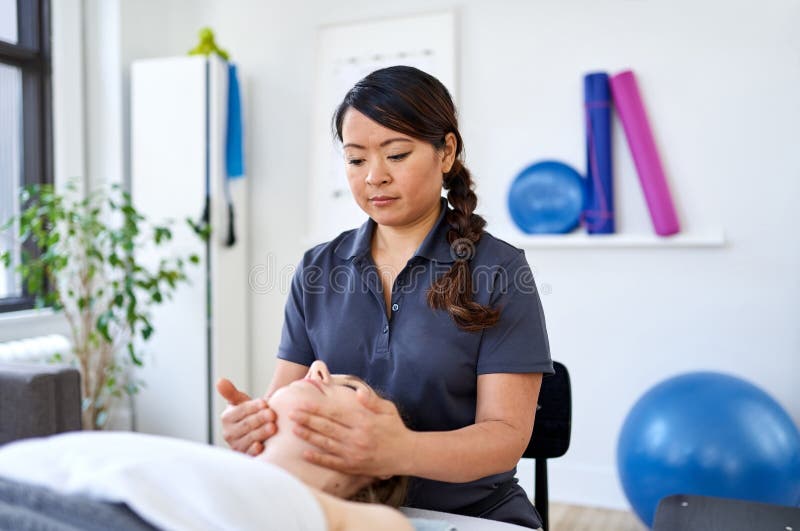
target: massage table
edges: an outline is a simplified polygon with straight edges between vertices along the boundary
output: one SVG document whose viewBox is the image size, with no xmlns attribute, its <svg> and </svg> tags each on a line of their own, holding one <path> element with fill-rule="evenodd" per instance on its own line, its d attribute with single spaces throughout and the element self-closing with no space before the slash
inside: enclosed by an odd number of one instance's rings
<svg viewBox="0 0 800 531">
<path fill-rule="evenodd" d="M 206 445 L 171 438 L 126 432 L 74 432 L 50 437 L 34 438 L 0 447 L 0 529 L 99 530 L 112 528 L 118 531 L 151 531 L 155 529 L 186 530 L 236 530 L 325 531 L 324 516 L 310 489 L 282 468 L 241 454 Z M 527 528 L 495 521 L 411 508 L 401 508 L 418 531 L 519 531 Z"/>
</svg>

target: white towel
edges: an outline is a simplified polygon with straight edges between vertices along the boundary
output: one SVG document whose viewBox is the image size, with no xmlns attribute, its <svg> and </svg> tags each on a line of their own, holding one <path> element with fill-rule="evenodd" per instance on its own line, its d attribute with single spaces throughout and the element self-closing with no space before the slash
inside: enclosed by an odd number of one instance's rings
<svg viewBox="0 0 800 531">
<path fill-rule="evenodd" d="M 0 476 L 47 487 L 64 494 L 82 494 L 98 500 L 125 503 L 140 516 L 157 527 L 172 530 L 249 530 L 324 531 L 326 527 L 322 510 L 310 490 L 298 480 L 279 467 L 224 449 L 171 438 L 124 432 L 75 432 L 51 437 L 24 440 L 0 447 Z"/>
</svg>

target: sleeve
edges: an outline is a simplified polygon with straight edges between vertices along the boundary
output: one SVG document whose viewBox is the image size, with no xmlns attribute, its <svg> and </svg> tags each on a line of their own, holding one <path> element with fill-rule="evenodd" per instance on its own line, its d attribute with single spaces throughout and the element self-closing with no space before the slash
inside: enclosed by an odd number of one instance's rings
<svg viewBox="0 0 800 531">
<path fill-rule="evenodd" d="M 500 319 L 494 326 L 484 330 L 479 349 L 477 367 L 477 374 L 500 373 L 540 373 L 550 374 L 554 372 L 551 357 L 543 309 L 531 270 L 523 252 L 521 250 L 519 256 L 499 269 L 490 303 L 491 306 L 500 310 Z"/>
<path fill-rule="evenodd" d="M 307 331 L 304 306 L 305 301 L 304 290 L 305 269 L 303 265 L 304 261 L 301 261 L 292 278 L 290 290 L 285 307 L 284 320 L 277 358 L 308 366 L 316 359 Z"/>
</svg>

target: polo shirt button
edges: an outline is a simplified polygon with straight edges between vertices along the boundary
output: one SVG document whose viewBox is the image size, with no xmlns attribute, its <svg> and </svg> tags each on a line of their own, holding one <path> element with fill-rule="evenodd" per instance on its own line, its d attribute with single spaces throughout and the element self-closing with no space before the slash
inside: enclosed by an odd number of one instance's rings
<svg viewBox="0 0 800 531">
<path fill-rule="evenodd" d="M 389 328 L 389 326 L 388 325 L 384 325 L 383 332 L 384 334 L 388 332 Z"/>
<path fill-rule="evenodd" d="M 392 311 L 397 311 L 399 309 L 399 305 L 395 303 L 396 304 L 393 304 L 391 308 L 392 308 Z"/>
</svg>

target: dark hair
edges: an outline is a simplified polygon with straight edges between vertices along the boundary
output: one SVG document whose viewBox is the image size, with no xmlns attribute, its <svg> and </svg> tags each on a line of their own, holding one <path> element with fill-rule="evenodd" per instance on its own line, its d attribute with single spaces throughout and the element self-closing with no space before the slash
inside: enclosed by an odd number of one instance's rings
<svg viewBox="0 0 800 531">
<path fill-rule="evenodd" d="M 437 151 L 444 148 L 446 134 L 453 133 L 456 139 L 455 161 L 449 172 L 444 175 L 443 188 L 448 190 L 447 199 L 453 209 L 445 219 L 450 226 L 447 236 L 455 261 L 449 272 L 435 281 L 427 293 L 427 300 L 430 307 L 447 311 L 461 330 L 478 331 L 493 326 L 499 319 L 500 311 L 472 301 L 472 278 L 469 265 L 487 222 L 474 212 L 478 202 L 469 172 L 463 163 L 463 143 L 458 127 L 455 107 L 447 88 L 436 78 L 416 68 L 408 66 L 393 66 L 375 71 L 358 82 L 347 93 L 333 116 L 333 127 L 337 138 L 342 141 L 342 124 L 346 111 L 352 107 L 382 126 L 431 144 Z"/>
<path fill-rule="evenodd" d="M 377 480 L 373 483 L 363 488 L 347 499 L 351 501 L 369 503 L 374 503 L 386 505 L 396 508 L 404 504 L 408 490 L 409 476 L 393 476 L 389 478 L 381 480 Z"/>
</svg>

